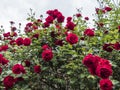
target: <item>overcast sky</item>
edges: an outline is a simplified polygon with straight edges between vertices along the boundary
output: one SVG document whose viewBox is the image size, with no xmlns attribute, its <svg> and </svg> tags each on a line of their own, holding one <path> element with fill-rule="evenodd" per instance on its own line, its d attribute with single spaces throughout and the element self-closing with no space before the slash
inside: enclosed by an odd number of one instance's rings
<svg viewBox="0 0 120 90">
<path fill-rule="evenodd" d="M 37 17 L 41 15 L 41 14 L 45 15 L 45 12 L 48 10 L 52 9 L 56 9 L 60 10 L 63 14 L 63 15 L 67 16 L 71 16 L 77 12 L 76 9 L 77 8 L 81 8 L 81 7 L 83 8 L 82 13 L 84 16 L 88 16 L 88 17 L 92 18 L 92 14 L 94 13 L 95 7 L 98 7 L 97 0 L 1 0 L 0 5 L 0 25 L 3 25 L 5 29 L 9 30 L 9 25 L 10 27 L 9 21 L 15 21 L 17 26 L 17 23 L 22 23 L 23 27 L 24 26 L 26 22 L 27 14 L 28 13 L 30 8 L 32 8 L 36 13 L 36 15 Z"/>
</svg>

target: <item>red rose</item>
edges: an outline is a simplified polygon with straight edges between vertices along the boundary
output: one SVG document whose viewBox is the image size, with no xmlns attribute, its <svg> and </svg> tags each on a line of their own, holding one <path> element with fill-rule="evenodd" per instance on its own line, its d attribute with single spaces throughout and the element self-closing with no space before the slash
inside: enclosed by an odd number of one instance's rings
<svg viewBox="0 0 120 90">
<path fill-rule="evenodd" d="M 113 90 L 112 87 L 113 89 L 113 85 L 111 80 L 107 79 L 101 79 L 99 83 L 100 85 L 100 89 L 103 90 Z"/>
<path fill-rule="evenodd" d="M 117 41 L 114 45 L 114 49 L 116 50 L 120 50 L 120 43 L 118 42 Z"/>
<path fill-rule="evenodd" d="M 60 23 L 64 22 L 64 18 L 65 18 L 63 15 L 59 14 L 58 16 L 57 14 L 57 19 L 58 23 Z"/>
<path fill-rule="evenodd" d="M 89 18 L 87 17 L 83 18 L 86 20 L 89 20 Z"/>
<path fill-rule="evenodd" d="M 0 63 L 3 65 L 8 64 L 9 60 L 5 59 L 7 58 L 1 57 L 0 58 Z"/>
<path fill-rule="evenodd" d="M 39 38 L 39 34 L 35 34 L 31 37 L 34 38 L 38 39 Z"/>
<path fill-rule="evenodd" d="M 44 29 L 45 28 L 50 26 L 51 25 L 47 22 L 46 22 L 44 23 L 43 24 Z"/>
<path fill-rule="evenodd" d="M 52 50 L 44 50 L 42 53 L 42 59 L 45 61 L 50 61 L 53 57 L 53 55 Z"/>
<path fill-rule="evenodd" d="M 113 44 L 104 44 L 103 46 L 103 50 L 107 51 L 108 52 L 112 52 L 113 48 Z"/>
<path fill-rule="evenodd" d="M 23 66 L 20 64 L 15 64 L 12 68 L 12 72 L 15 74 L 25 73 L 25 71 L 24 66 Z"/>
<path fill-rule="evenodd" d="M 10 36 L 10 32 L 6 32 L 8 33 L 3 33 L 4 38 L 5 37 L 9 37 Z"/>
<path fill-rule="evenodd" d="M 76 44 L 78 41 L 78 36 L 76 34 L 70 33 L 69 33 L 66 38 L 66 41 L 70 43 L 71 44 Z"/>
<path fill-rule="evenodd" d="M 93 29 L 87 29 L 84 31 L 84 35 L 92 37 L 95 35 Z"/>
<path fill-rule="evenodd" d="M 31 63 L 29 62 L 31 61 L 27 60 L 25 62 L 25 66 L 28 67 L 29 67 Z"/>
<path fill-rule="evenodd" d="M 15 41 L 16 40 L 12 40 L 8 43 L 10 43 L 10 45 L 14 45 Z"/>
<path fill-rule="evenodd" d="M 112 71 L 111 67 L 110 67 L 107 65 L 98 65 L 96 70 L 96 74 L 100 77 L 104 79 L 110 78 L 108 77 L 112 75 Z"/>
<path fill-rule="evenodd" d="M 31 39 L 29 38 L 25 38 L 23 41 L 24 46 L 29 46 L 31 43 Z"/>
<path fill-rule="evenodd" d="M 34 72 L 36 73 L 40 73 L 41 71 L 41 67 L 39 65 L 35 65 L 37 66 L 34 66 Z"/>
<path fill-rule="evenodd" d="M 42 50 L 52 49 L 46 44 L 42 46 Z"/>
<path fill-rule="evenodd" d="M 67 17 L 67 22 L 71 22 L 72 18 L 73 17 Z"/>
<path fill-rule="evenodd" d="M 52 23 L 53 23 L 54 18 L 52 16 L 48 16 L 45 20 L 47 21 L 45 22 Z"/>
<path fill-rule="evenodd" d="M 74 23 L 70 21 L 71 22 L 67 22 L 66 27 L 67 29 L 74 30 L 75 24 Z"/>
<path fill-rule="evenodd" d="M 105 6 L 107 7 L 103 8 L 107 11 L 111 11 L 113 9 L 110 7 Z"/>
<path fill-rule="evenodd" d="M 0 75 L 2 72 L 2 68 L 0 66 Z"/>
<path fill-rule="evenodd" d="M 2 48 L 1 49 L 4 51 L 6 51 L 8 49 L 8 45 L 4 45 L 0 47 Z"/>
<path fill-rule="evenodd" d="M 95 70 L 101 58 L 99 56 L 95 56 L 91 54 L 89 54 L 85 56 L 82 62 L 83 64 L 89 68 L 95 68 Z"/>
<path fill-rule="evenodd" d="M 78 14 L 77 12 L 76 17 L 81 17 L 82 16 L 79 12 Z"/>
<path fill-rule="evenodd" d="M 13 76 L 6 76 L 3 81 L 3 83 L 6 88 L 12 88 L 15 82 L 15 81 Z"/>
<path fill-rule="evenodd" d="M 23 44 L 23 38 L 20 37 L 16 39 L 16 44 L 19 46 Z"/>
<path fill-rule="evenodd" d="M 63 46 L 63 40 L 56 40 L 55 43 L 55 45 Z"/>
</svg>

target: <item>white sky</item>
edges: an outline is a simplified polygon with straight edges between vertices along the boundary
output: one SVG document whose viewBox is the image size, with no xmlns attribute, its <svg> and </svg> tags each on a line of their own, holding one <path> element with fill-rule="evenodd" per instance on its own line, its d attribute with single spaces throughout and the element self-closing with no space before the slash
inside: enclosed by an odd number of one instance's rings
<svg viewBox="0 0 120 90">
<path fill-rule="evenodd" d="M 25 23 L 26 23 L 27 13 L 29 13 L 29 9 L 31 8 L 36 12 L 36 16 L 38 17 L 42 14 L 43 15 L 45 15 L 45 12 L 48 10 L 53 9 L 57 9 L 63 13 L 63 15 L 67 16 L 71 16 L 77 12 L 76 9 L 77 8 L 81 8 L 81 7 L 83 8 L 82 13 L 84 16 L 88 16 L 89 18 L 93 18 L 92 14 L 94 13 L 95 7 L 98 7 L 97 0 L 0 0 L 0 25 L 3 25 L 6 30 L 8 31 L 10 26 L 9 21 L 14 21 L 16 22 L 16 26 L 18 26 L 18 23 L 22 23 L 22 27 L 24 27 Z"/>
</svg>

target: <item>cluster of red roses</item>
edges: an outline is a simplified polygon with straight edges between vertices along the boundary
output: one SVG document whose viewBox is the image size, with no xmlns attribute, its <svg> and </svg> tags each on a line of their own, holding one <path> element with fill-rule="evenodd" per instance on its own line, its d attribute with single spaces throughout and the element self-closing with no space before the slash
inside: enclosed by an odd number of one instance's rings
<svg viewBox="0 0 120 90">
<path fill-rule="evenodd" d="M 103 46 L 103 50 L 108 51 L 106 52 L 111 52 L 115 49 L 116 50 L 120 50 L 120 43 L 118 42 L 114 43 L 116 44 L 108 43 L 104 44 Z"/>
<path fill-rule="evenodd" d="M 111 7 L 107 6 L 106 5 L 103 9 L 97 8 L 96 7 L 96 12 L 97 14 L 101 13 L 105 13 L 111 11 L 113 9 Z"/>
<path fill-rule="evenodd" d="M 93 75 L 95 75 L 101 78 L 102 78 L 99 83 L 100 85 L 101 90 L 112 90 L 113 85 L 111 80 L 109 80 L 109 78 L 112 74 L 112 67 L 109 61 L 98 56 L 90 54 L 89 54 L 85 56 L 82 62 L 83 62 L 84 65 L 88 68 L 89 72 Z"/>
</svg>

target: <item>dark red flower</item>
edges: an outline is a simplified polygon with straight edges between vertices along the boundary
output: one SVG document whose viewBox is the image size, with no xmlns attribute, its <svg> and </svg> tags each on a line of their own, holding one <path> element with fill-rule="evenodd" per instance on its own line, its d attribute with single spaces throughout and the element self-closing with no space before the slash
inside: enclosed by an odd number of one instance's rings
<svg viewBox="0 0 120 90">
<path fill-rule="evenodd" d="M 66 38 L 66 41 L 70 43 L 71 44 L 76 44 L 78 41 L 78 36 L 76 34 L 70 33 L 69 33 Z"/>
<path fill-rule="evenodd" d="M 117 41 L 114 45 L 114 49 L 116 50 L 120 50 L 120 43 L 118 42 Z"/>
<path fill-rule="evenodd" d="M 55 45 L 63 46 L 63 40 L 56 40 L 55 43 Z"/>
<path fill-rule="evenodd" d="M 73 17 L 67 17 L 67 22 L 71 22 L 72 18 Z"/>
<path fill-rule="evenodd" d="M 31 39 L 29 38 L 25 38 L 23 41 L 24 46 L 29 46 L 31 43 Z"/>
<path fill-rule="evenodd" d="M 9 44 L 10 42 L 10 45 L 14 45 L 15 44 L 15 40 L 10 40 Z"/>
<path fill-rule="evenodd" d="M 83 18 L 86 20 L 89 20 L 89 18 L 87 17 Z"/>
<path fill-rule="evenodd" d="M 3 79 L 3 83 L 6 88 L 12 88 L 15 82 L 15 80 L 13 76 L 7 76 Z"/>
<path fill-rule="evenodd" d="M 0 63 L 3 65 L 7 65 L 9 61 L 10 60 L 8 60 L 4 57 L 0 57 Z"/>
<path fill-rule="evenodd" d="M 106 6 L 104 9 L 107 11 L 111 11 L 113 9 L 110 7 Z"/>
<path fill-rule="evenodd" d="M 84 31 L 84 35 L 91 37 L 93 37 L 95 35 L 93 29 L 87 29 Z"/>
<path fill-rule="evenodd" d="M 5 37 L 9 37 L 10 36 L 10 32 L 6 32 L 8 33 L 3 33 L 4 38 Z"/>
<path fill-rule="evenodd" d="M 8 49 L 8 45 L 5 45 L 1 46 L 2 51 L 6 51 Z"/>
<path fill-rule="evenodd" d="M 101 79 L 99 83 L 100 87 L 101 90 L 113 90 L 113 85 L 111 80 L 107 79 Z"/>
<path fill-rule="evenodd" d="M 110 78 L 108 77 L 112 75 L 112 68 L 108 66 L 110 65 L 98 65 L 96 70 L 96 74 L 100 77 L 104 79 Z"/>
<path fill-rule="evenodd" d="M 18 74 L 23 73 L 24 75 L 25 71 L 24 66 L 20 64 L 16 64 L 12 67 L 12 71 L 14 74 Z"/>
<path fill-rule="evenodd" d="M 20 37 L 16 39 L 16 44 L 19 46 L 23 44 L 23 38 Z"/>
<path fill-rule="evenodd" d="M 113 48 L 113 44 L 112 44 L 108 43 L 110 44 L 104 44 L 103 46 L 103 50 L 107 51 L 108 52 L 112 52 Z"/>
<path fill-rule="evenodd" d="M 29 60 L 25 60 L 25 66 L 28 67 L 29 67 L 31 63 L 30 62 Z"/>
<path fill-rule="evenodd" d="M 2 72 L 2 68 L 0 66 L 0 75 Z"/>
<path fill-rule="evenodd" d="M 43 50 L 52 49 L 46 44 L 45 43 L 42 47 Z"/>
<path fill-rule="evenodd" d="M 43 24 L 44 29 L 45 28 L 50 26 L 51 25 L 47 22 L 46 22 L 44 23 Z"/>
<path fill-rule="evenodd" d="M 70 21 L 71 22 L 67 22 L 66 27 L 67 29 L 74 30 L 75 24 L 74 23 Z"/>
<path fill-rule="evenodd" d="M 39 34 L 35 34 L 31 37 L 38 39 L 39 38 Z"/>
<path fill-rule="evenodd" d="M 34 72 L 36 73 L 40 73 L 41 71 L 41 67 L 39 65 L 35 65 L 34 68 Z"/>
<path fill-rule="evenodd" d="M 82 62 L 83 64 L 89 68 L 93 68 L 92 69 L 94 68 L 95 70 L 101 58 L 99 56 L 95 56 L 91 54 L 89 54 L 85 56 Z"/>
<path fill-rule="evenodd" d="M 52 50 L 44 50 L 42 53 L 42 59 L 45 61 L 49 61 L 53 58 L 53 54 Z"/>
<path fill-rule="evenodd" d="M 53 23 L 54 18 L 52 16 L 48 16 L 45 20 L 47 21 L 45 22 L 52 23 Z"/>
<path fill-rule="evenodd" d="M 79 12 L 78 14 L 77 12 L 76 17 L 81 17 L 82 16 Z"/>
<path fill-rule="evenodd" d="M 60 23 L 64 22 L 64 18 L 65 18 L 63 15 L 59 14 L 58 13 L 57 18 L 58 23 Z"/>
</svg>

